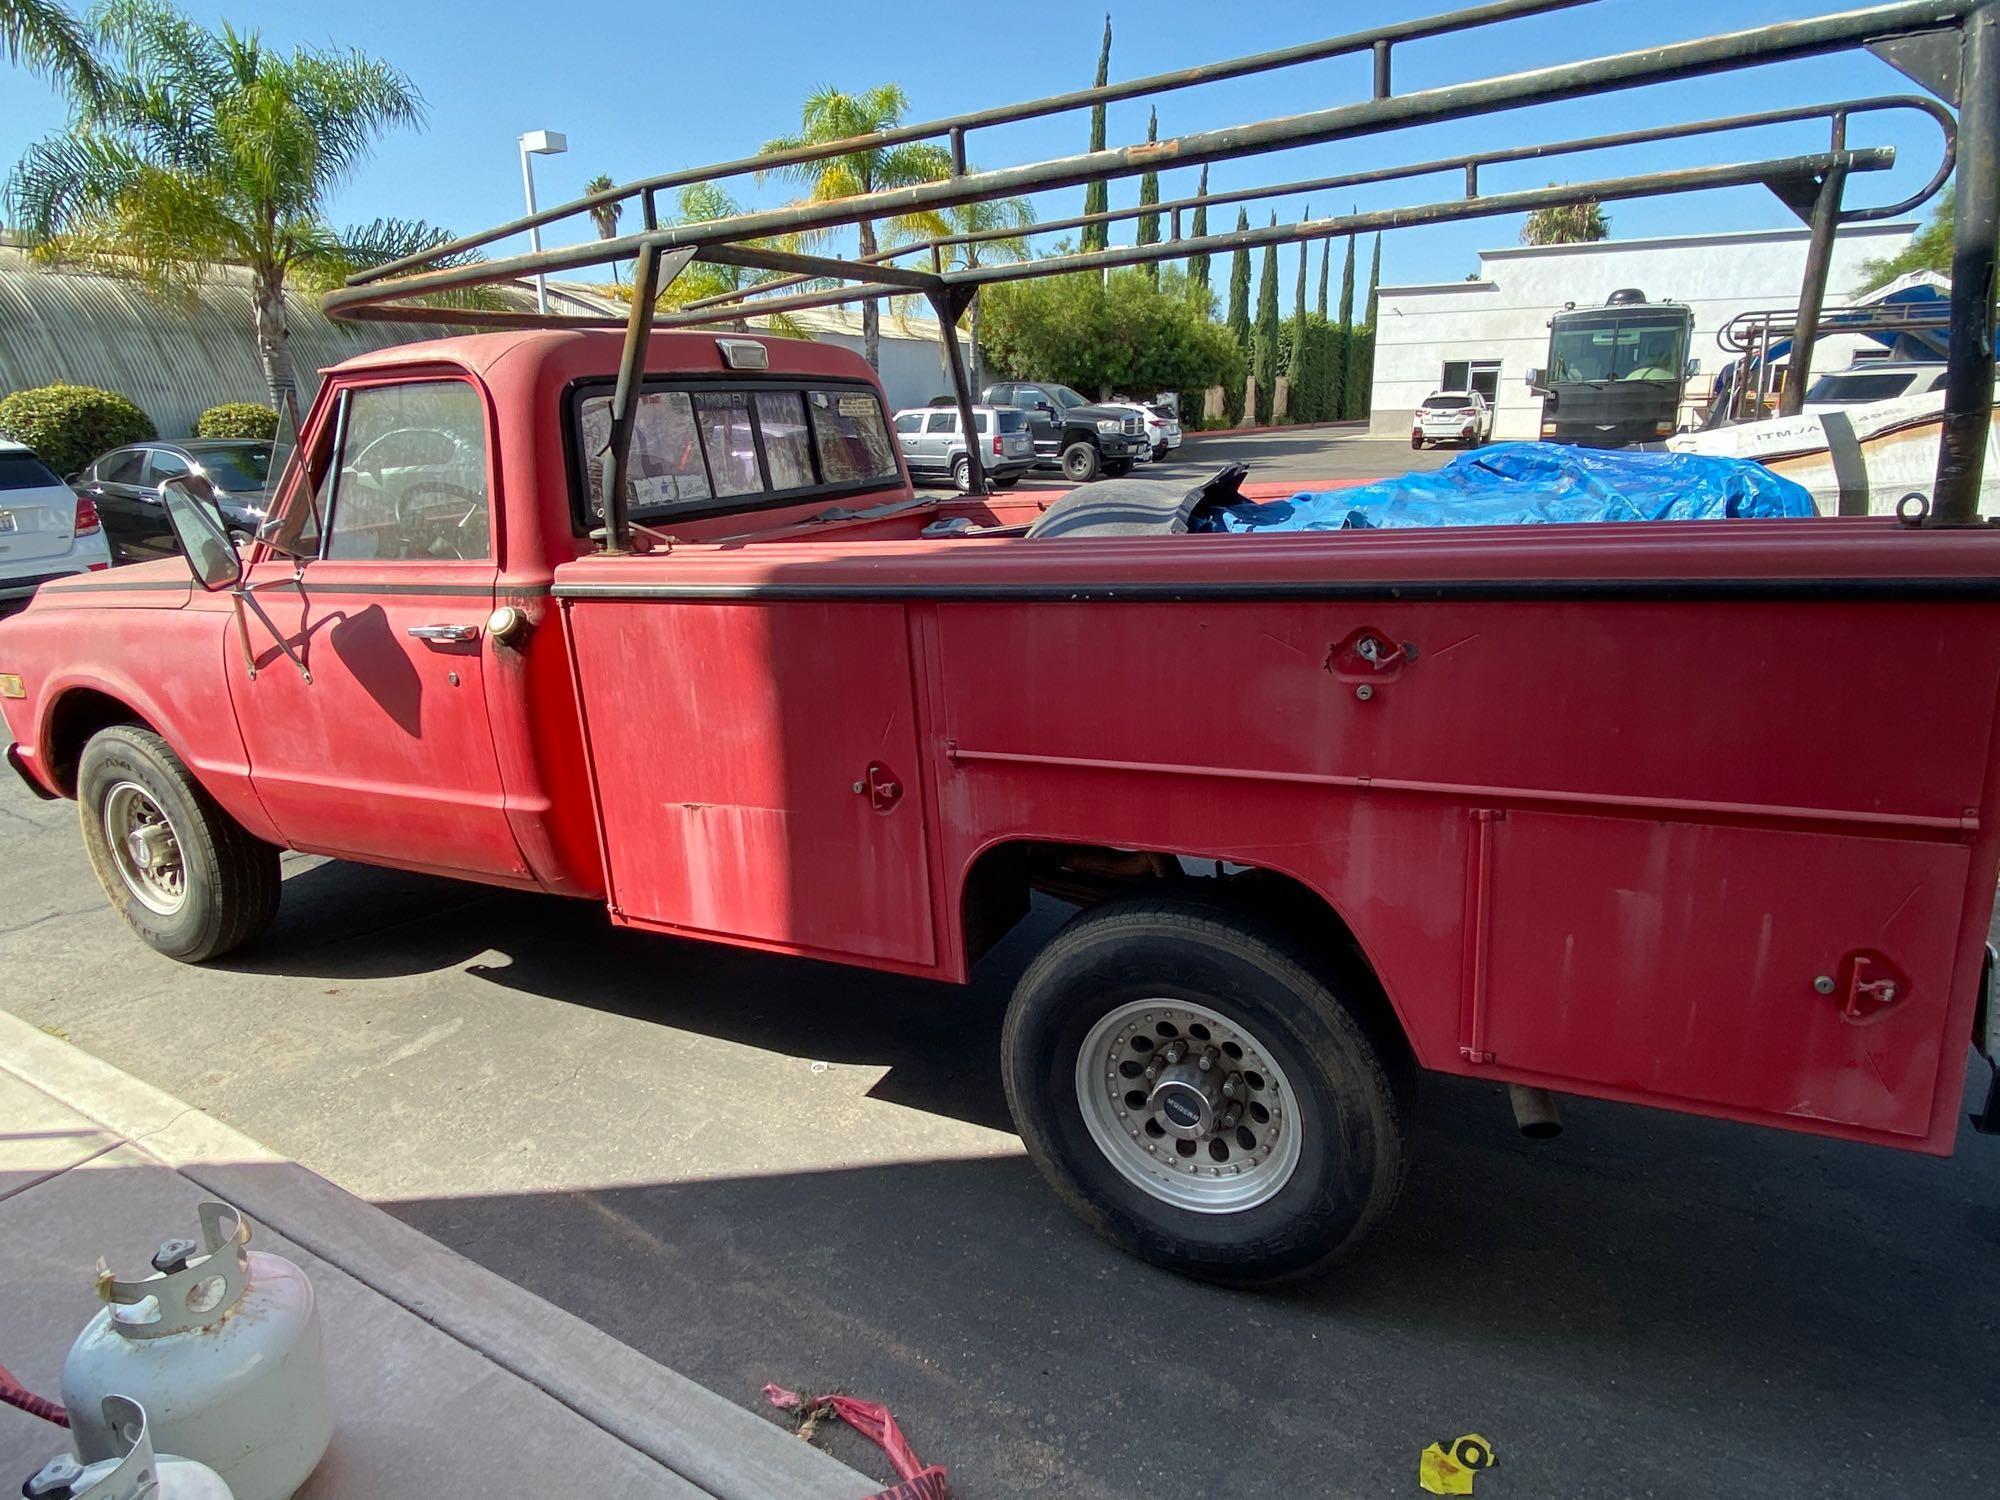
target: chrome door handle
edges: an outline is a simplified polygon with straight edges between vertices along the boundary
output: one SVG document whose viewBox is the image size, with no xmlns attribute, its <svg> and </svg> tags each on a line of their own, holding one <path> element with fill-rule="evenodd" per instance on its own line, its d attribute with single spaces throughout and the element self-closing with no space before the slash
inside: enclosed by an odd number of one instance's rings
<svg viewBox="0 0 2000 1500">
<path fill-rule="evenodd" d="M 465 624 L 433 624 L 412 626 L 407 629 L 408 636 L 429 642 L 448 643 L 463 643 L 477 639 L 479 631 L 477 625 Z"/>
</svg>

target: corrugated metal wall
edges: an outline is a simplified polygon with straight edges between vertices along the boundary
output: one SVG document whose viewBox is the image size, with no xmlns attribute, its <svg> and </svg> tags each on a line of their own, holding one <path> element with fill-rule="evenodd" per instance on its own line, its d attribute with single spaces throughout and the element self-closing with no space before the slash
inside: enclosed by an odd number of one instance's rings
<svg viewBox="0 0 2000 1500">
<path fill-rule="evenodd" d="M 138 284 L 117 278 L 37 267 L 18 249 L 0 246 L 0 394 L 61 382 L 119 391 L 147 412 L 163 436 L 187 435 L 201 410 L 223 401 L 265 401 L 269 397 L 255 349 L 250 288 L 234 273 L 204 286 L 193 309 L 151 298 Z M 319 370 L 368 349 L 460 331 L 443 325 L 343 324 L 326 319 L 311 297 L 289 295 L 288 318 L 302 406 L 317 388 Z"/>
</svg>

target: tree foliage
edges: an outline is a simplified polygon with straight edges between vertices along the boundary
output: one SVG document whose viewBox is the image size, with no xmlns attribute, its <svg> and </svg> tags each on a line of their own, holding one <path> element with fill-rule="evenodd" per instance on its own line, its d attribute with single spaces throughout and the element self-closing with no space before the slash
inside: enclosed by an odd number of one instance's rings
<svg viewBox="0 0 2000 1500">
<path fill-rule="evenodd" d="M 1274 243 L 1265 245 L 1258 287 L 1258 309 L 1252 344 L 1252 369 L 1257 387 L 1256 419 L 1260 423 L 1269 423 L 1273 418 L 1276 379 L 1281 370 L 1279 341 L 1281 335 L 1279 305 L 1277 249 Z M 1273 212 L 1271 222 L 1275 228 L 1276 216 Z"/>
<path fill-rule="evenodd" d="M 1190 255 L 1187 261 L 1187 290 L 1190 301 L 1205 318 L 1213 318 L 1213 296 L 1210 286 L 1210 257 L 1207 252 Z M 1208 235 L 1206 202 L 1198 201 L 1194 210 L 1190 237 L 1199 240 Z M 1208 169 L 1205 163 L 1201 169 L 1197 198 L 1205 200 L 1208 192 Z"/>
<path fill-rule="evenodd" d="M 1351 233 L 1347 238 L 1340 298 L 1340 325 L 1345 329 L 1352 329 L 1353 323 L 1356 259 L 1355 238 Z"/>
<path fill-rule="evenodd" d="M 772 167 L 768 173 L 805 185 L 809 201 L 822 202 L 949 177 L 952 159 L 944 148 L 931 143 L 912 142 L 888 147 L 869 145 L 839 156 Z M 776 154 L 806 146 L 875 135 L 901 123 L 909 101 L 901 85 L 884 82 L 855 95 L 829 86 L 816 89 L 802 102 L 800 131 L 765 142 L 762 154 Z M 864 354 L 872 368 L 879 366 L 879 306 L 873 300 L 862 303 Z M 879 249 L 874 220 L 861 219 L 855 224 L 862 257 L 874 255 Z"/>
<path fill-rule="evenodd" d="M 51 468 L 61 475 L 72 474 L 111 448 L 155 438 L 158 430 L 143 411 L 122 394 L 88 387 L 58 384 L 16 392 L 0 399 L 0 434 L 31 448 Z"/>
<path fill-rule="evenodd" d="M 1955 186 L 1947 189 L 1937 202 L 1930 222 L 1921 227 L 1902 250 L 1890 257 L 1867 259 L 1863 264 L 1864 281 L 1858 292 L 1873 291 L 1912 271 L 1931 270 L 1948 276 L 1951 272 L 1955 241 L 1954 230 Z"/>
<path fill-rule="evenodd" d="M 227 402 L 207 408 L 196 419 L 192 433 L 197 438 L 270 440 L 276 436 L 279 414 L 270 406 L 254 402 Z"/>
<path fill-rule="evenodd" d="M 1153 212 L 1139 215 L 1135 243 L 1142 246 L 1157 244 L 1160 239 L 1160 214 Z M 1161 200 L 1158 173 L 1150 169 L 1142 174 L 1139 191 L 1139 204 L 1143 207 L 1157 204 Z M 1150 110 L 1147 140 L 1149 145 L 1157 143 L 1157 109 Z M 1157 262 L 1149 262 L 1139 268 L 1157 284 Z"/>
<path fill-rule="evenodd" d="M 1243 356 L 1226 330 L 1202 317 L 1177 289 L 1158 287 L 1134 269 L 1115 271 L 1107 279 L 1092 271 L 986 287 L 983 291 L 985 357 L 997 377 L 1056 381 L 1094 396 L 1121 391 L 1143 396 L 1168 389 L 1182 393 L 1182 411 L 1198 414 L 1203 392 L 1212 385 L 1242 386 Z"/>
<path fill-rule="evenodd" d="M 1520 232 L 1520 242 L 1527 245 L 1543 246 L 1602 241 L 1609 237 L 1609 222 L 1600 202 L 1587 200 L 1535 210 L 1526 216 Z"/>
<path fill-rule="evenodd" d="M 371 246 L 328 225 L 326 206 L 387 132 L 423 124 L 424 102 L 409 77 L 387 63 L 343 48 L 276 50 L 225 23 L 211 32 L 159 0 L 106 0 L 91 16 L 104 67 L 98 88 L 74 99 L 70 127 L 30 147 L 7 184 L 6 202 L 39 256 L 136 277 L 157 294 L 187 296 L 219 262 L 243 265 L 251 272 L 256 337 L 274 401 L 294 388 L 283 303 L 288 283 L 321 284 L 362 264 Z M 375 229 L 407 221 L 380 220 Z"/>
<path fill-rule="evenodd" d="M 77 96 L 94 95 L 102 82 L 99 66 L 86 31 L 76 17 L 55 0 L 0 0 L 0 57 L 50 79 L 67 92 Z"/>
<path fill-rule="evenodd" d="M 1108 211 L 1108 185 L 1104 180 L 1087 183 L 1084 204 L 1084 214 L 1100 214 Z M 1100 88 L 1107 84 L 1112 35 L 1111 17 L 1107 11 L 1094 82 Z M 1089 151 L 1100 152 L 1106 148 L 1106 107 L 1102 103 L 1092 106 Z M 1083 226 L 1080 236 L 1080 249 L 1085 252 L 1105 249 L 1108 244 L 1108 226 L 1100 222 Z"/>
</svg>

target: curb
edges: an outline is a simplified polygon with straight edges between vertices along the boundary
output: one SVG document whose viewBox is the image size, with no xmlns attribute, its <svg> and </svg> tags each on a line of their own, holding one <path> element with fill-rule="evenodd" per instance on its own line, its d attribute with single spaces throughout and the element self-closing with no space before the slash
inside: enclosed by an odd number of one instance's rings
<svg viewBox="0 0 2000 1500">
<path fill-rule="evenodd" d="M 852 1500 L 881 1486 L 816 1448 L 431 1239 L 372 1205 L 201 1111 L 9 1013 L 0 1012 L 0 1067 L 134 1144 L 277 1233 L 402 1307 L 719 1500 Z"/>
</svg>

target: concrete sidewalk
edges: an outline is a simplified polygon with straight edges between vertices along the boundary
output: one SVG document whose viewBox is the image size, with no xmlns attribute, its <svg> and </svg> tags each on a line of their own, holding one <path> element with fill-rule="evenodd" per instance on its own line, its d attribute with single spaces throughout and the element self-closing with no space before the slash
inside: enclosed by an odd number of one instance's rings
<svg viewBox="0 0 2000 1500">
<path fill-rule="evenodd" d="M 0 1263 L 8 1267 L 0 1302 L 0 1360 L 30 1389 L 53 1398 L 69 1343 L 99 1305 L 90 1285 L 98 1257 L 128 1275 L 142 1269 L 161 1239 L 194 1232 L 196 1204 L 212 1197 L 234 1204 L 252 1220 L 255 1245 L 303 1265 L 316 1288 L 339 1419 L 332 1447 L 301 1494 L 302 1500 L 346 1500 L 418 1493 L 443 1497 L 580 1493 L 690 1500 L 855 1500 L 882 1487 L 775 1426 L 658 1364 L 195 1109 L 12 1016 L 0 1012 Z M 66 1432 L 23 1413 L 0 1406 L 0 1491 L 7 1491 L 68 1445 Z"/>
</svg>

